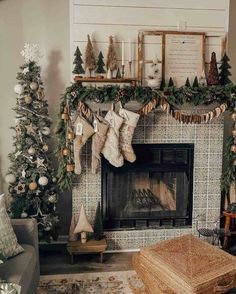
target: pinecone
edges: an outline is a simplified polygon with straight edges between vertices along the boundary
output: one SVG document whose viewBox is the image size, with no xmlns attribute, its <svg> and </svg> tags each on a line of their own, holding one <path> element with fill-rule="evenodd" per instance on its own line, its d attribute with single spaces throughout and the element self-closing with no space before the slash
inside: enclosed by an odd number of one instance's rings
<svg viewBox="0 0 236 294">
<path fill-rule="evenodd" d="M 125 93 L 123 89 L 119 89 L 115 98 L 115 101 L 114 102 L 122 101 L 125 96 Z"/>
</svg>

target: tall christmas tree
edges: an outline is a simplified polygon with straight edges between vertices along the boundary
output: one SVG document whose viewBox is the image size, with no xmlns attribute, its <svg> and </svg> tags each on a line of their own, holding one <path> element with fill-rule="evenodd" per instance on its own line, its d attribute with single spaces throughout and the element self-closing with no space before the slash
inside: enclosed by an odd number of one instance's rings
<svg viewBox="0 0 236 294">
<path fill-rule="evenodd" d="M 103 57 L 104 59 L 102 52 L 100 51 L 98 56 L 97 67 L 95 72 L 99 74 L 107 73 L 106 72 L 104 68 L 103 68 L 105 64 L 104 65 Z"/>
<path fill-rule="evenodd" d="M 9 154 L 11 165 L 5 178 L 9 185 L 8 189 L 12 199 L 11 204 L 11 213 L 13 218 L 34 218 L 38 220 L 39 235 L 40 239 L 50 241 L 50 237 L 57 238 L 57 228 L 58 218 L 56 208 L 57 198 L 56 179 L 54 176 L 54 172 L 50 165 L 51 161 L 48 157 L 49 149 L 47 142 L 50 136 L 50 132 L 51 120 L 48 116 L 48 104 L 44 97 L 44 90 L 42 81 L 40 75 L 40 67 L 38 63 L 40 57 L 38 46 L 34 45 L 25 44 L 24 50 L 21 53 L 26 62 L 20 67 L 20 72 L 16 73 L 18 82 L 13 89 L 17 95 L 15 111 L 16 115 L 15 122 L 15 127 L 11 128 L 15 131 L 15 136 L 13 137 L 14 151 Z"/>
<path fill-rule="evenodd" d="M 219 75 L 220 77 L 220 83 L 221 85 L 225 85 L 230 83 L 232 82 L 229 78 L 230 75 L 231 77 L 231 74 L 229 70 L 231 67 L 229 63 L 230 60 L 226 53 L 225 53 L 221 60 L 221 66 L 219 67 L 220 71 Z"/>
<path fill-rule="evenodd" d="M 219 77 L 216 58 L 216 53 L 214 52 L 212 52 L 211 56 L 210 67 L 209 69 L 207 81 L 208 85 L 218 85 L 219 83 Z"/>
<path fill-rule="evenodd" d="M 82 65 L 83 63 L 83 61 L 81 57 L 82 55 L 80 51 L 78 45 L 74 54 L 75 58 L 73 62 L 74 65 L 75 63 L 75 65 L 74 69 L 72 73 L 77 74 L 84 74 L 85 72 L 85 71 Z"/>
<path fill-rule="evenodd" d="M 85 68 L 89 70 L 90 76 L 90 77 L 92 76 L 92 72 L 96 67 L 96 63 L 93 51 L 93 48 L 91 40 L 89 35 L 87 35 L 88 40 L 87 43 L 85 55 Z"/>
</svg>

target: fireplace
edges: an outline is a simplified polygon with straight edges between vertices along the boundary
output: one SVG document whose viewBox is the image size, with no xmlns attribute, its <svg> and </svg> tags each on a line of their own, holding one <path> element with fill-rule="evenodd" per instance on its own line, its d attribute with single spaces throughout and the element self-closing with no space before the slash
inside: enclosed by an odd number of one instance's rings
<svg viewBox="0 0 236 294">
<path fill-rule="evenodd" d="M 193 178 L 193 164 L 194 144 L 134 144 L 133 147 L 138 159 L 133 163 L 126 162 L 121 168 L 116 168 L 109 164 L 108 160 L 102 159 L 102 209 L 105 229 L 110 230 L 144 229 L 145 228 L 190 226 L 192 222 Z"/>
</svg>

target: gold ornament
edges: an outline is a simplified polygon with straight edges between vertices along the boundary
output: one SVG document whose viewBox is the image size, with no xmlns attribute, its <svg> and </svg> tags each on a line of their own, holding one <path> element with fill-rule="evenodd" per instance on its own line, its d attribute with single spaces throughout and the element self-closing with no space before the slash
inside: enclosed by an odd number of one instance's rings
<svg viewBox="0 0 236 294">
<path fill-rule="evenodd" d="M 34 155 L 36 153 L 36 149 L 35 148 L 31 146 L 28 150 L 28 154 L 30 155 Z"/>
<path fill-rule="evenodd" d="M 49 194 L 48 201 L 51 203 L 56 203 L 57 201 L 57 199 L 56 194 L 51 194 L 50 196 Z"/>
<path fill-rule="evenodd" d="M 31 82 L 30 85 L 31 90 L 36 91 L 37 90 L 39 86 L 38 83 L 34 82 Z"/>
<path fill-rule="evenodd" d="M 68 156 L 70 154 L 70 150 L 66 147 L 62 149 L 62 155 L 64 156 Z"/>
<path fill-rule="evenodd" d="M 236 112 L 234 112 L 231 117 L 233 121 L 236 121 Z"/>
<path fill-rule="evenodd" d="M 64 121 L 68 120 L 69 116 L 68 114 L 68 110 L 65 106 L 64 109 L 64 110 L 62 114 L 61 113 L 61 117 Z"/>
<path fill-rule="evenodd" d="M 30 96 L 26 96 L 25 95 L 24 100 L 26 104 L 30 104 L 32 101 L 32 97 Z"/>
<path fill-rule="evenodd" d="M 75 136 L 74 132 L 70 131 L 69 131 L 67 136 L 69 140 L 73 140 L 75 137 Z"/>
<path fill-rule="evenodd" d="M 36 190 L 37 188 L 37 183 L 35 182 L 31 182 L 29 185 L 29 189 L 32 191 Z"/>
<path fill-rule="evenodd" d="M 67 172 L 73 172 L 74 170 L 74 164 L 67 164 L 66 168 Z"/>
<path fill-rule="evenodd" d="M 236 137 L 236 129 L 235 127 L 232 131 L 233 138 L 234 137 Z"/>
<path fill-rule="evenodd" d="M 231 147 L 231 151 L 235 153 L 236 153 L 236 145 L 232 145 Z"/>
<path fill-rule="evenodd" d="M 49 135 L 50 133 L 50 128 L 48 127 L 43 127 L 42 132 L 43 135 Z"/>
<path fill-rule="evenodd" d="M 47 152 L 49 148 L 47 144 L 44 144 L 42 148 L 43 150 L 43 151 Z"/>
</svg>

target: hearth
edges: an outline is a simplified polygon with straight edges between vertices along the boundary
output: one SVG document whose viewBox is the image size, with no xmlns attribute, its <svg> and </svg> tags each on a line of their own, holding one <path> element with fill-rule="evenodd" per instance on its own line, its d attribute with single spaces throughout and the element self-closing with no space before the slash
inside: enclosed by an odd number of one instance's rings
<svg viewBox="0 0 236 294">
<path fill-rule="evenodd" d="M 109 164 L 108 160 L 102 159 L 102 202 L 104 225 L 106 229 L 126 230 L 127 229 L 139 229 L 159 227 L 169 227 L 188 226 L 192 224 L 193 180 L 193 164 L 194 144 L 134 144 L 133 147 L 135 151 L 137 158 L 136 162 L 132 163 L 125 162 L 124 166 L 120 168 L 116 168 Z"/>
</svg>

